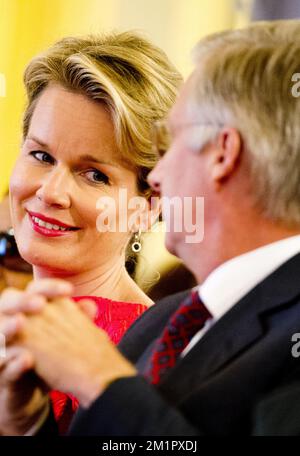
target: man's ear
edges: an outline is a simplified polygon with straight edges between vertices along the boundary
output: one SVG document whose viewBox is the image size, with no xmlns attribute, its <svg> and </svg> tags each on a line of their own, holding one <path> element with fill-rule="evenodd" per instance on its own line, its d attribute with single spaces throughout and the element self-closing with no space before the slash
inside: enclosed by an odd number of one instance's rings
<svg viewBox="0 0 300 456">
<path fill-rule="evenodd" d="M 215 146 L 213 154 L 212 173 L 212 177 L 214 181 L 218 184 L 230 177 L 237 167 L 241 156 L 242 148 L 242 142 L 240 134 L 237 129 L 228 127 L 224 127 L 218 134 L 217 138 L 215 142 Z"/>
</svg>

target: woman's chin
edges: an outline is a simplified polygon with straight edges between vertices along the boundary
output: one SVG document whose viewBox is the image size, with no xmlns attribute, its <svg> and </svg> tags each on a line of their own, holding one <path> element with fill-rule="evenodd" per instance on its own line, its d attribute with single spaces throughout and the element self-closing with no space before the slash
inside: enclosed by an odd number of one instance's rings
<svg viewBox="0 0 300 456">
<path fill-rule="evenodd" d="M 65 258 L 61 263 L 58 258 L 52 256 L 46 257 L 48 256 L 42 254 L 38 254 L 27 251 L 26 252 L 22 251 L 21 255 L 25 261 L 32 265 L 36 276 L 36 272 L 40 271 L 41 274 L 43 270 L 44 271 L 43 275 L 61 277 L 69 276 L 74 274 L 73 267 L 70 271 L 70 264 L 72 264 L 72 260 L 66 262 Z"/>
<path fill-rule="evenodd" d="M 37 265 L 33 264 L 34 277 L 37 278 L 67 278 L 76 275 L 76 271 L 75 271 L 61 267 L 59 268 L 55 265 L 48 264 L 42 263 L 44 264 L 39 264 Z"/>
</svg>

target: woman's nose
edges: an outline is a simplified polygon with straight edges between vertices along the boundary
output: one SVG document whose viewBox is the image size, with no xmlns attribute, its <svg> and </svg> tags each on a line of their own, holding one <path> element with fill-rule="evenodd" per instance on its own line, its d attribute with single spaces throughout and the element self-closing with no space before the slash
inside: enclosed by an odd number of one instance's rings
<svg viewBox="0 0 300 456">
<path fill-rule="evenodd" d="M 50 173 L 44 176 L 40 186 L 36 193 L 37 197 L 47 206 L 55 206 L 63 208 L 69 208 L 71 204 L 70 189 L 70 177 L 67 170 L 56 168 L 58 169 L 53 169 Z"/>
</svg>

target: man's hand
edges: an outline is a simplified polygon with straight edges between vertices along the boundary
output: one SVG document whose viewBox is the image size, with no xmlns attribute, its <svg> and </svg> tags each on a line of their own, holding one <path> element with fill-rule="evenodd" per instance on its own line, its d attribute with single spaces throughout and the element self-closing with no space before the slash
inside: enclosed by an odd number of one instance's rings
<svg viewBox="0 0 300 456">
<path fill-rule="evenodd" d="M 136 375 L 136 369 L 120 353 L 105 332 L 96 327 L 74 302 L 65 298 L 52 300 L 41 313 L 33 315 L 26 319 L 21 338 L 21 345 L 27 349 L 33 354 L 35 361 L 35 369 L 37 373 L 51 388 L 73 394 L 79 401 L 82 406 L 88 407 L 107 387 L 113 381 L 118 378 Z"/>
</svg>

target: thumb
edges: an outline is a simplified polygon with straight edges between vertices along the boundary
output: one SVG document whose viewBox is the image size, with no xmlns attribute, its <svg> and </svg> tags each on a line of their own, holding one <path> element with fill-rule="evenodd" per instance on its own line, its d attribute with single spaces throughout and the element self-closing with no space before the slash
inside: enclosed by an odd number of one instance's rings
<svg viewBox="0 0 300 456">
<path fill-rule="evenodd" d="M 23 375 L 34 367 L 35 362 L 32 354 L 28 351 L 20 347 L 9 347 L 7 350 L 7 357 L 5 361 L 5 365 L 2 371 L 1 375 L 1 379 L 9 383 L 13 383 L 18 381 Z"/>
<path fill-rule="evenodd" d="M 82 312 L 91 320 L 94 321 L 96 317 L 97 311 L 97 307 L 94 301 L 88 299 L 84 299 L 77 302 L 77 305 Z"/>
</svg>

